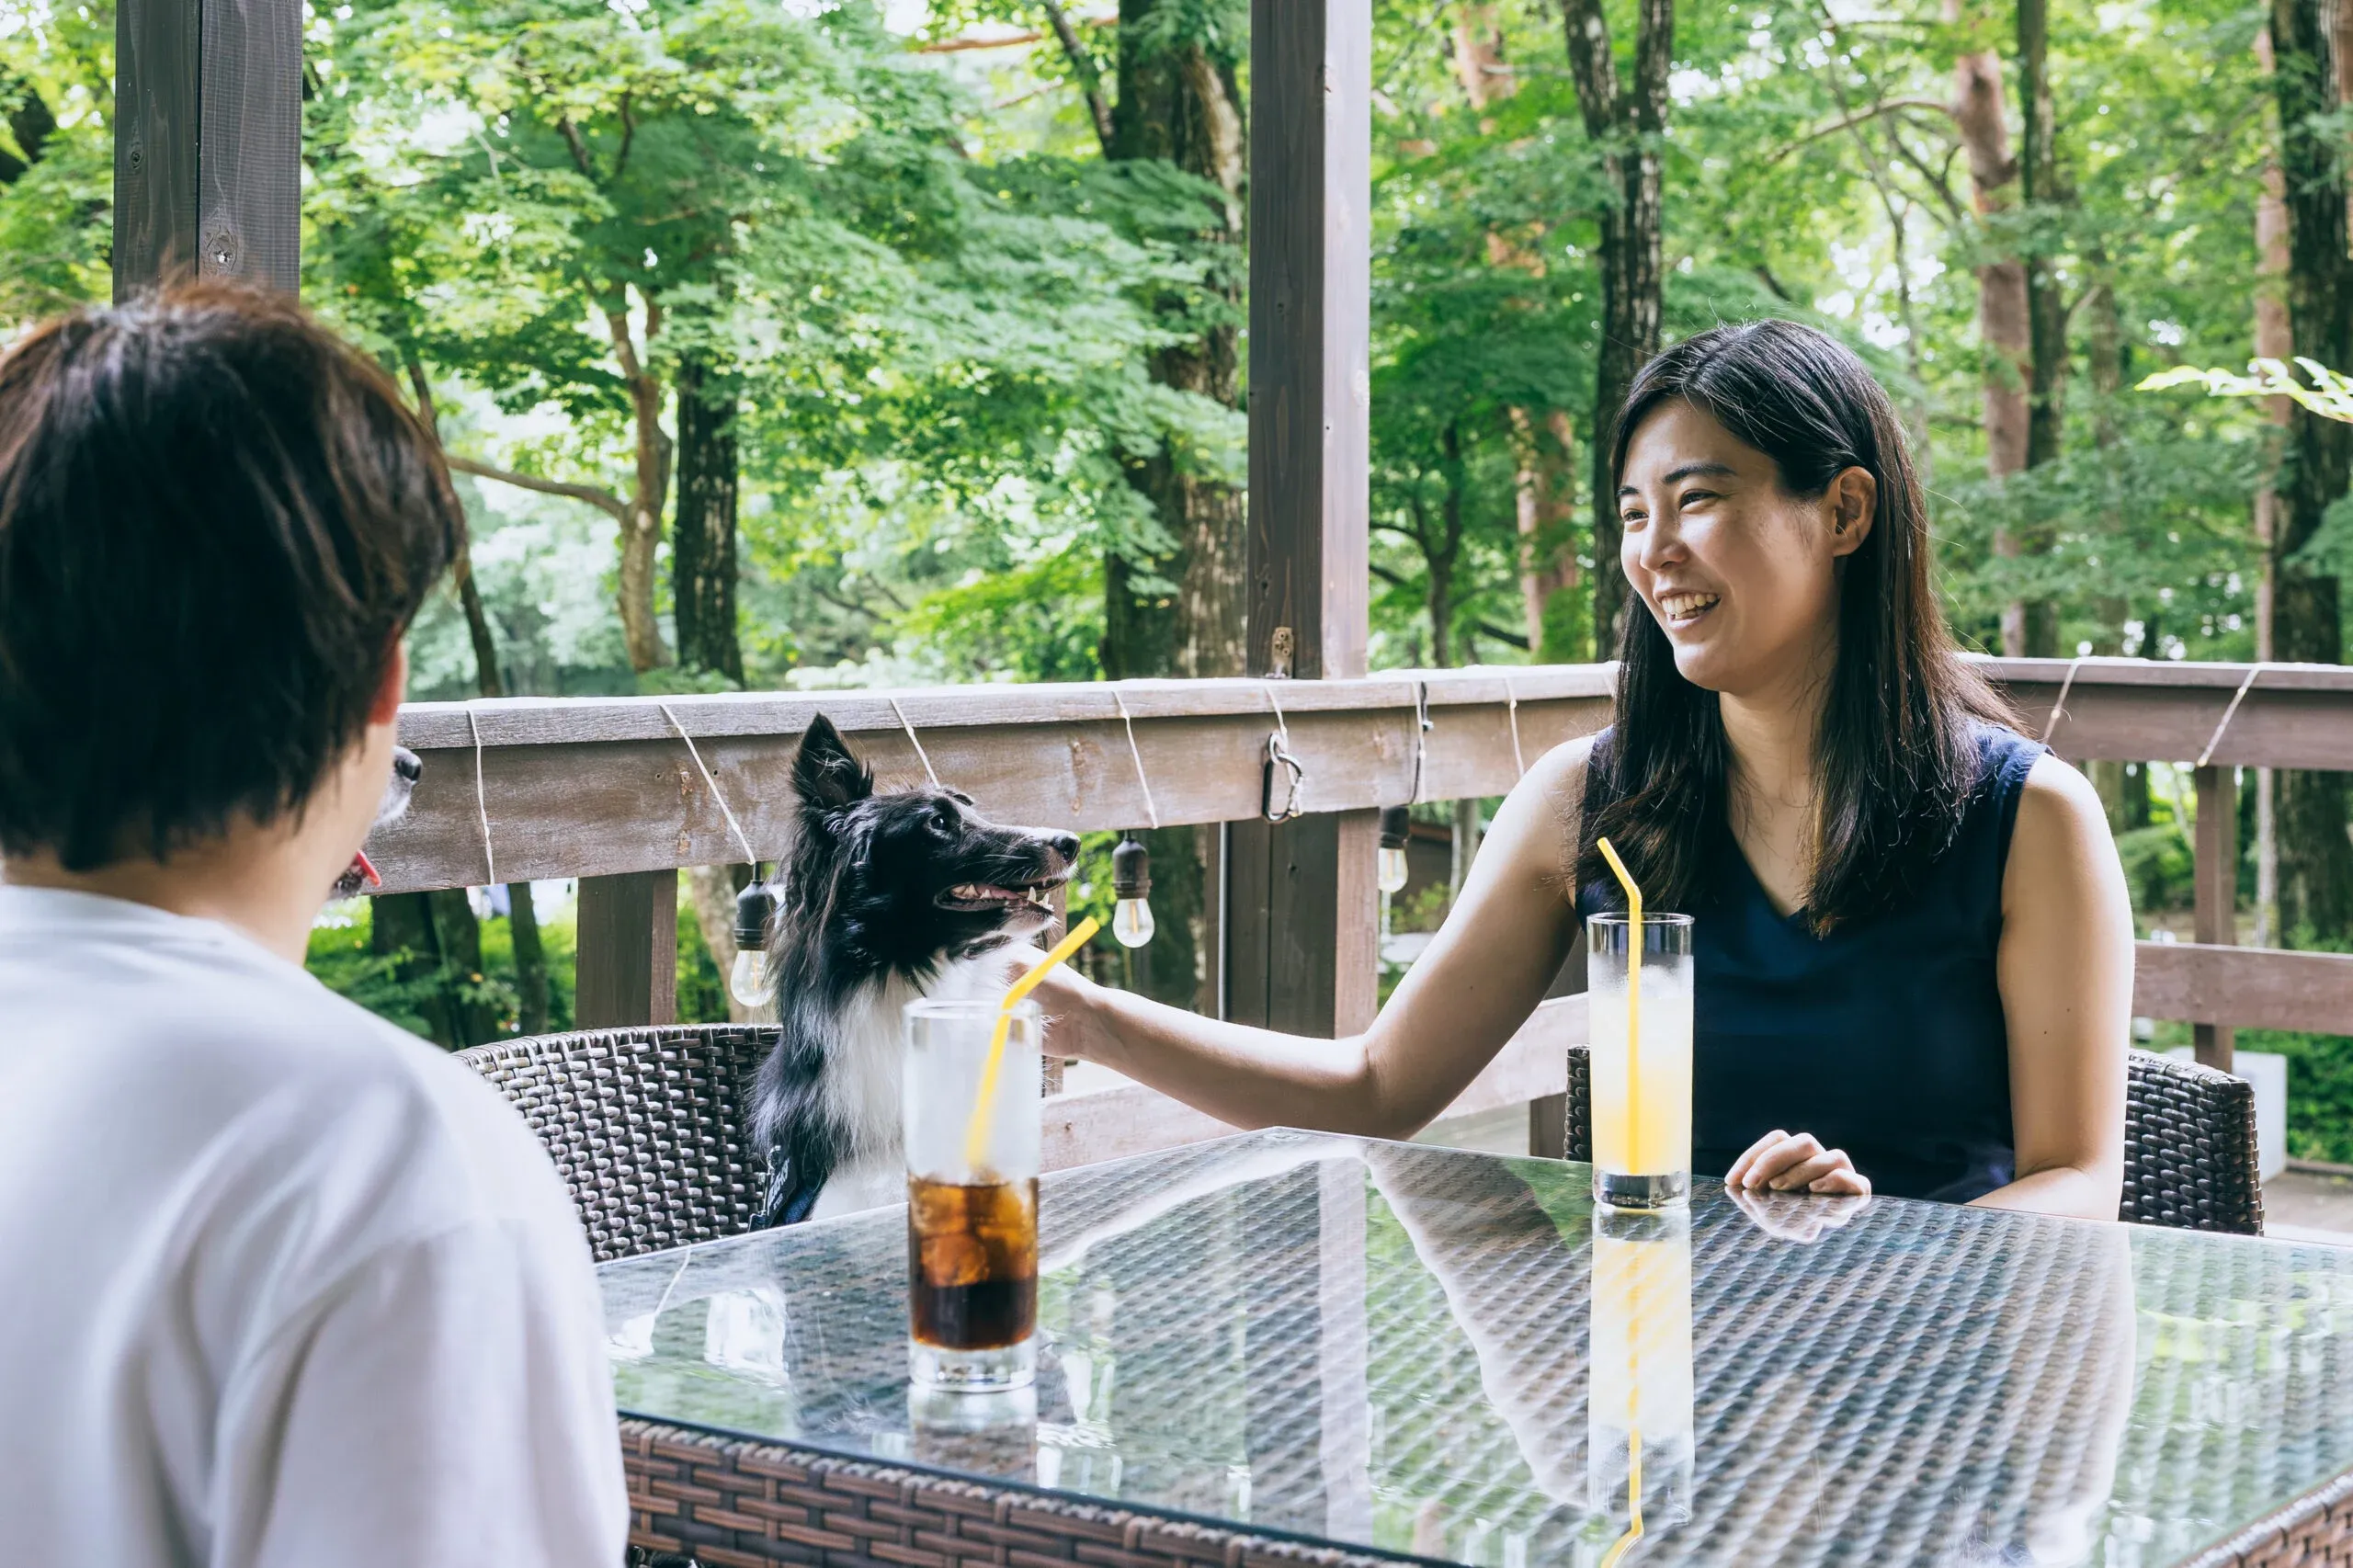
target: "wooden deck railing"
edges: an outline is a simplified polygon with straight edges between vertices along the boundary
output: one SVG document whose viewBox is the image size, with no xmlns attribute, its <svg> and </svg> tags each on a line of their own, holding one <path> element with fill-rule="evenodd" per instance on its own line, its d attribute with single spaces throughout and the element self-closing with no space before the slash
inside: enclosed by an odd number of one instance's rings
<svg viewBox="0 0 2353 1568">
<path fill-rule="evenodd" d="M 1258 812 L 1267 735 L 1280 726 L 1305 771 L 1308 812 L 1360 813 L 1414 798 L 1434 801 L 1506 793 L 1536 756 L 1607 723 L 1614 668 L 1595 665 L 1386 673 L 1359 680 L 1161 682 L 639 699 L 513 699 L 410 706 L 400 733 L 427 765 L 410 813 L 370 845 L 390 892 L 565 877 L 580 879 L 577 1010 L 582 1027 L 664 1020 L 671 1010 L 675 868 L 740 860 L 742 852 L 678 733 L 683 725 L 761 857 L 781 854 L 790 835 L 789 762 L 811 714 L 824 711 L 888 780 L 922 778 L 910 726 L 937 770 L 1001 819 L 1080 830 L 1143 826 L 1149 813 L 1127 734 L 1130 722 L 1161 824 L 1239 822 Z M 2247 665 L 1985 660 L 1983 667 L 2067 759 L 2198 762 L 2194 942 L 2140 944 L 2135 1012 L 2195 1024 L 2200 1058 L 2228 1065 L 2231 1025 L 2353 1033 L 2353 956 L 2237 949 L 2233 912 L 2235 874 L 2234 767 L 2353 770 L 2353 667 Z M 1199 1116 L 1138 1088 L 1058 1100 L 1049 1137 L 1068 1161 L 1183 1141 Z M 1456 1106 L 1458 1112 L 1542 1100 L 1561 1091 L 1563 1046 L 1584 1036 L 1582 1000 L 1550 1003 Z M 1357 932 L 1370 953 L 1369 875 Z"/>
</svg>

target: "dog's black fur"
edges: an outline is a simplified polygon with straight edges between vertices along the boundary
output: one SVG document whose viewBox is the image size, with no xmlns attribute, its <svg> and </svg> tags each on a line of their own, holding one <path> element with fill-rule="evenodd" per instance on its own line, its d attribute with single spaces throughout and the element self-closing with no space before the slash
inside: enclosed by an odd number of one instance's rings
<svg viewBox="0 0 2353 1568">
<path fill-rule="evenodd" d="M 392 772 L 370 828 L 394 821 L 407 810 L 421 772 L 421 758 L 408 748 L 394 745 Z M 356 856 L 352 863 L 342 872 L 331 888 L 330 897 L 343 900 L 358 895 L 369 884 L 359 858 Z"/>
<path fill-rule="evenodd" d="M 767 947 L 781 1038 L 755 1077 L 751 1129 L 756 1143 L 770 1152 L 771 1174 L 761 1224 L 790 1223 L 806 1217 L 829 1180 L 850 1161 L 898 1164 L 899 1010 L 907 1000 L 931 994 L 954 978 L 978 985 L 996 973 L 989 956 L 1047 927 L 1053 917 L 1043 895 L 1070 878 L 1079 846 L 1073 834 L 993 824 L 961 791 L 928 785 L 878 794 L 870 769 L 850 752 L 831 722 L 820 714 L 804 735 L 792 770 L 800 817 L 790 857 L 783 868 Z M 959 890 L 988 890 L 976 899 Z"/>
</svg>

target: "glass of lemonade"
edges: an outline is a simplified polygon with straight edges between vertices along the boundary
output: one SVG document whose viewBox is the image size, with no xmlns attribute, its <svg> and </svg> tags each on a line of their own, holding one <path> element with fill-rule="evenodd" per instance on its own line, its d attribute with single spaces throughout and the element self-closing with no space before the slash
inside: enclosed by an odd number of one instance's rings
<svg viewBox="0 0 2353 1568">
<path fill-rule="evenodd" d="M 1693 969 L 1691 916 L 1673 914 L 1645 914 L 1641 926 L 1640 995 L 1629 992 L 1630 960 L 1637 935 L 1624 914 L 1599 914 L 1587 918 L 1592 1146 L 1596 1201 L 1617 1208 L 1648 1210 L 1688 1202 L 1691 1160 Z"/>
<path fill-rule="evenodd" d="M 1038 1259 L 1038 1177 L 1040 1155 L 1041 1015 L 1036 1003 L 1022 1002 L 1012 1014 L 988 1112 L 975 1140 L 973 1124 L 999 1008 L 995 1002 L 918 1001 L 906 1006 L 904 1120 L 909 1190 L 910 1379 L 921 1388 L 987 1392 L 1025 1387 L 1034 1381 Z"/>
<path fill-rule="evenodd" d="M 1654 1529 L 1689 1519 L 1695 1463 L 1692 1281 L 1690 1212 L 1688 1207 L 1645 1212 L 1599 1208 L 1594 1216 L 1589 1352 L 1590 1391 L 1587 1460 L 1588 1507 L 1616 1532 L 1631 1522 L 1636 1483 L 1648 1527 Z"/>
</svg>

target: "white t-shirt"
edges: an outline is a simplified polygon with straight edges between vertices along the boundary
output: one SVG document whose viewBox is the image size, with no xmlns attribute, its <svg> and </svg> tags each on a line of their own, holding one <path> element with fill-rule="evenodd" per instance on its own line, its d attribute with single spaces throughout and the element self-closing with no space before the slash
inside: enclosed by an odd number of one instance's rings
<svg viewBox="0 0 2353 1568">
<path fill-rule="evenodd" d="M 626 1505 L 599 1301 L 587 1246 L 559 1176 L 524 1122 L 493 1088 L 432 1046 L 373 1017 L 223 925 L 83 893 L 0 886 L 0 1558 L 27 1563 L 312 1568 L 418 1568 L 430 1563 L 617 1567 L 624 1553 Z"/>
</svg>

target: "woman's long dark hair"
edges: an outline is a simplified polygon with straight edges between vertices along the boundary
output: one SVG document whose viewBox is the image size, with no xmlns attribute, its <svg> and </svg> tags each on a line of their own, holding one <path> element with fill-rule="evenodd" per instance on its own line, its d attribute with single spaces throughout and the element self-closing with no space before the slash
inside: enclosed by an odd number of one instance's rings
<svg viewBox="0 0 2353 1568">
<path fill-rule="evenodd" d="M 1837 597 L 1838 651 L 1814 748 L 1820 788 L 1817 847 L 1805 912 L 1818 932 L 1883 910 L 1904 898 L 1952 841 L 1980 771 L 1972 720 L 2008 721 L 2008 710 L 1977 675 L 1960 661 L 1929 585 L 1927 522 L 1922 494 L 1893 403 L 1853 353 L 1824 334 L 1792 323 L 1768 321 L 1711 328 L 1654 358 L 1638 375 L 1614 429 L 1610 486 L 1615 493 L 1633 432 L 1658 406 L 1679 398 L 1711 416 L 1733 437 L 1773 460 L 1787 493 L 1817 499 L 1842 470 L 1860 467 L 1877 481 L 1874 526 L 1845 564 Z M 1592 843 L 1608 835 L 1655 909 L 1688 909 L 1734 847 L 1727 815 L 1730 755 L 1716 696 L 1680 676 L 1668 638 L 1643 604 L 1629 598 L 1621 636 L 1613 734 L 1589 797 L 1598 806 L 1581 828 L 1578 883 L 1614 882 Z"/>
</svg>

